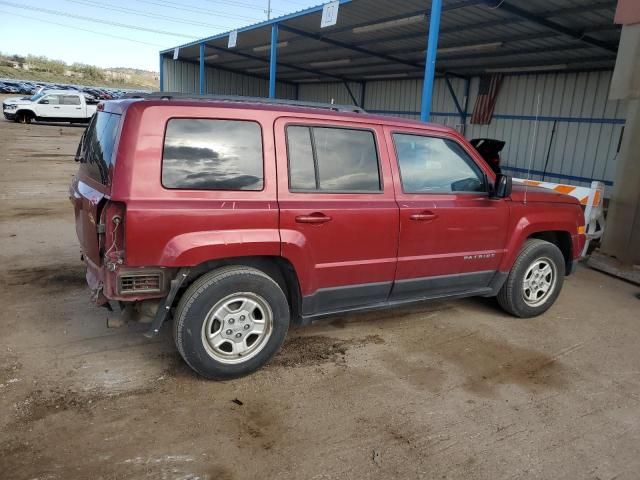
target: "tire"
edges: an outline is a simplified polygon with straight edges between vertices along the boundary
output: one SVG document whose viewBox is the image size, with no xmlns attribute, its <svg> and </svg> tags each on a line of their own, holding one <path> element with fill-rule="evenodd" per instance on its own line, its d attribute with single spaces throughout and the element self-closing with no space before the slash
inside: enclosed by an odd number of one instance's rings
<svg viewBox="0 0 640 480">
<path fill-rule="evenodd" d="M 174 337 L 178 351 L 189 366 L 200 375 L 209 379 L 222 380 L 237 378 L 253 372 L 268 362 L 281 346 L 286 336 L 290 321 L 290 311 L 286 296 L 276 281 L 261 271 L 254 268 L 242 266 L 228 266 L 210 272 L 197 279 L 184 293 L 177 307 L 174 319 Z"/>
<path fill-rule="evenodd" d="M 524 244 L 504 284 L 498 293 L 497 298 L 499 304 L 506 312 L 521 318 L 528 318 L 540 315 L 550 308 L 557 298 L 561 290 L 565 274 L 565 260 L 563 254 L 557 246 L 549 242 L 538 239 L 529 239 Z M 545 274 L 548 266 L 550 270 L 550 275 Z"/>
<path fill-rule="evenodd" d="M 29 113 L 22 111 L 24 112 L 18 112 L 16 115 L 16 120 L 14 120 L 18 123 L 25 124 L 30 124 L 32 121 L 32 117 Z"/>
</svg>

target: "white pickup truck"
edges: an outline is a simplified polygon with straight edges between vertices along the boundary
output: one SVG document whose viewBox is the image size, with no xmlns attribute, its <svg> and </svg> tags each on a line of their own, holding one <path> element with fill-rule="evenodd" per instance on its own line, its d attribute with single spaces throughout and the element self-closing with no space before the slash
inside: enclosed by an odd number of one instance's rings
<svg viewBox="0 0 640 480">
<path fill-rule="evenodd" d="M 47 90 L 28 98 L 22 98 L 3 102 L 3 114 L 7 120 L 13 120 L 20 123 L 30 123 L 34 120 L 39 121 L 64 122 L 88 122 L 96 111 L 98 105 L 88 104 L 83 93 L 70 90 Z"/>
</svg>

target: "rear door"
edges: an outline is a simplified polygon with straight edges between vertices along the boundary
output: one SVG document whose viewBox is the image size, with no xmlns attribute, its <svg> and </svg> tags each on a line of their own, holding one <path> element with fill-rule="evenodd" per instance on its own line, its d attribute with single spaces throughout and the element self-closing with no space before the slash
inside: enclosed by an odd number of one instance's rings
<svg viewBox="0 0 640 480">
<path fill-rule="evenodd" d="M 100 238 L 98 230 L 100 219 L 101 210 L 105 202 L 105 196 L 109 195 L 111 178 L 116 156 L 116 145 L 119 132 L 121 115 L 107 112 L 98 112 L 93 118 L 82 138 L 77 157 L 80 162 L 79 172 L 73 179 L 70 192 L 75 214 L 77 234 L 84 256 L 95 265 L 101 265 L 100 250 Z"/>
<path fill-rule="evenodd" d="M 304 315 L 312 315 L 386 301 L 390 292 L 395 273 L 399 223 L 398 208 L 394 198 L 393 184 L 381 126 L 346 122 L 301 120 L 296 118 L 280 118 L 275 127 L 282 254 L 293 261 L 301 282 Z"/>
<path fill-rule="evenodd" d="M 397 187 L 396 195 L 400 209 L 400 235 L 396 281 L 392 295 L 393 300 L 473 292 L 488 287 L 497 270 L 505 251 L 508 215 L 508 208 L 504 199 L 489 198 L 485 167 L 480 166 L 481 160 L 475 161 L 471 149 L 467 150 L 460 141 L 442 133 L 384 127 L 391 155 L 395 157 L 391 162 Z"/>
<path fill-rule="evenodd" d="M 61 103 L 60 113 L 60 117 L 65 118 L 85 118 L 84 106 L 83 106 L 79 95 L 60 95 Z"/>
</svg>

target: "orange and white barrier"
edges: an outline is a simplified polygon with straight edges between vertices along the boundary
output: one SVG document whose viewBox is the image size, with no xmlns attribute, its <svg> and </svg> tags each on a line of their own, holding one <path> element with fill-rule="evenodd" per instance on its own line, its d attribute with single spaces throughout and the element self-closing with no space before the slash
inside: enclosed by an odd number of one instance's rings
<svg viewBox="0 0 640 480">
<path fill-rule="evenodd" d="M 547 188 L 577 198 L 584 209 L 586 242 L 581 256 L 586 255 L 590 240 L 598 239 L 602 236 L 605 226 L 605 222 L 603 206 L 604 192 L 604 182 L 593 181 L 590 187 L 584 187 L 531 180 L 513 178 L 513 181 L 527 185 Z"/>
</svg>

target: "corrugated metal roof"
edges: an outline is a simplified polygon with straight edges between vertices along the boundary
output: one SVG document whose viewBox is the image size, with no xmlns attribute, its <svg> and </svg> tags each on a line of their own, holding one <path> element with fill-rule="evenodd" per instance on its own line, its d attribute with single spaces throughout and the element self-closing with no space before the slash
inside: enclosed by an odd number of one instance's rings
<svg viewBox="0 0 640 480">
<path fill-rule="evenodd" d="M 179 60 L 199 62 L 199 43 L 205 43 L 205 63 L 209 66 L 266 77 L 268 73 L 269 49 L 272 23 L 279 24 L 278 80 L 294 82 L 320 80 L 337 80 L 360 81 L 385 76 L 422 77 L 424 68 L 424 60 L 431 2 L 420 0 L 341 0 L 337 26 L 320 29 L 322 5 L 296 13 L 239 29 L 236 48 L 228 49 L 228 32 L 179 47 Z M 532 67 L 564 70 L 613 69 L 621 28 L 613 23 L 616 1 L 609 0 L 444 0 L 436 68 L 439 73 L 473 75 L 496 69 L 520 69 L 527 71 Z M 160 52 L 170 57 L 173 48 Z"/>
</svg>

